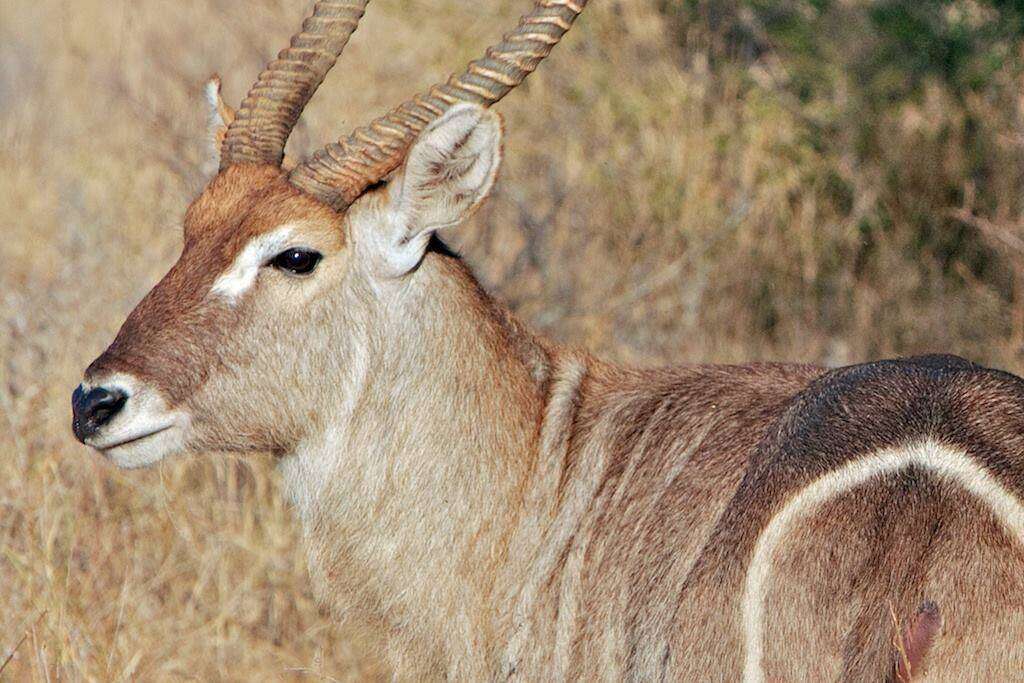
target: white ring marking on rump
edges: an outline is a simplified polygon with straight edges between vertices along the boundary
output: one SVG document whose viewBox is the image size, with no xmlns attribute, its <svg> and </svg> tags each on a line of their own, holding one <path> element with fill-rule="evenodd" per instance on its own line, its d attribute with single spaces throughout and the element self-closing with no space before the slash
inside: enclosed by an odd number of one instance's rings
<svg viewBox="0 0 1024 683">
<path fill-rule="evenodd" d="M 784 505 L 763 530 L 756 544 L 747 573 L 741 607 L 745 655 L 743 669 L 744 683 L 760 683 L 764 681 L 763 661 L 765 587 L 770 575 L 775 548 L 792 525 L 801 517 L 812 512 L 823 503 L 872 479 L 915 465 L 958 483 L 991 508 L 1000 523 L 1019 543 L 1024 544 L 1024 506 L 980 465 L 964 453 L 929 439 L 912 445 L 884 450 L 862 457 L 824 475 L 810 484 Z"/>
</svg>

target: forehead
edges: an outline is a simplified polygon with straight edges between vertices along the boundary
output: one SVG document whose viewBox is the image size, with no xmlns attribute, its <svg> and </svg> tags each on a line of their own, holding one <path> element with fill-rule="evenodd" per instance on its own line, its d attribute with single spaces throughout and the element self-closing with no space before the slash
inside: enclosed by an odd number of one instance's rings
<svg viewBox="0 0 1024 683">
<path fill-rule="evenodd" d="M 342 215 L 302 192 L 289 183 L 285 172 L 273 166 L 244 164 L 228 168 L 213 179 L 204 191 L 187 210 L 184 222 L 185 247 L 201 245 L 226 257 L 231 257 L 256 237 L 274 230 L 285 224 L 294 225 L 305 237 L 317 237 L 323 244 L 340 247 L 343 241 Z"/>
</svg>

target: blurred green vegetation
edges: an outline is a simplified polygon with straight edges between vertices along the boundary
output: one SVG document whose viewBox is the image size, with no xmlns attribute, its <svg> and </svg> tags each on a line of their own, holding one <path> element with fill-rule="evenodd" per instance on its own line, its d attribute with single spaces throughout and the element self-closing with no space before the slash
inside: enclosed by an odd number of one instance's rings
<svg viewBox="0 0 1024 683">
<path fill-rule="evenodd" d="M 860 281 L 884 282 L 888 270 L 917 271 L 911 283 L 897 285 L 909 300 L 956 296 L 981 284 L 995 297 L 994 304 L 1020 308 L 1022 271 L 1019 235 L 1024 168 L 1024 147 L 1021 140 L 1021 98 L 1024 90 L 1024 3 L 1020 0 L 730 0 L 663 1 L 660 9 L 669 19 L 686 68 L 703 61 L 717 83 L 730 82 L 740 101 L 766 100 L 783 109 L 799 131 L 776 151 L 799 164 L 802 192 L 813 192 L 819 220 L 826 224 L 818 233 L 823 260 L 811 286 L 820 323 L 838 334 L 851 314 L 839 293 Z M 775 299 L 791 295 L 791 289 L 780 285 L 778 272 L 766 272 L 764 280 L 750 284 L 765 313 L 760 320 L 769 334 L 776 316 L 769 312 L 786 307 Z M 1005 325 L 1020 323 L 1007 315 Z"/>
</svg>

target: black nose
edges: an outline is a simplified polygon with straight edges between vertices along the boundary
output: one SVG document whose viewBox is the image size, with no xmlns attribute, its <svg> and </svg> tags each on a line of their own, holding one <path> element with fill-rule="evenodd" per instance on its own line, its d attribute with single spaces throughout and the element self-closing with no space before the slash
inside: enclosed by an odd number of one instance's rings
<svg viewBox="0 0 1024 683">
<path fill-rule="evenodd" d="M 115 415 L 121 410 L 126 401 L 127 397 L 123 392 L 116 390 L 110 390 L 100 387 L 94 388 L 86 392 L 80 384 L 73 393 L 72 399 L 73 419 L 72 427 L 76 438 L 84 443 L 85 439 L 94 434 Z"/>
</svg>

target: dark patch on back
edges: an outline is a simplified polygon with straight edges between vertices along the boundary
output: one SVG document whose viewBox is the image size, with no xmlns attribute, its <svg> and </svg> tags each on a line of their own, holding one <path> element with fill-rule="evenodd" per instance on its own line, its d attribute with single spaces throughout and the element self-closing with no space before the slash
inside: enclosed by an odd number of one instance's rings
<svg viewBox="0 0 1024 683">
<path fill-rule="evenodd" d="M 739 637 L 738 613 L 745 575 L 758 537 L 771 519 L 794 494 L 827 473 L 869 453 L 910 444 L 928 438 L 965 452 L 1017 497 L 1024 498 L 1024 381 L 1010 374 L 985 368 L 954 356 L 937 355 L 874 362 L 838 369 L 822 375 L 791 399 L 753 452 L 747 471 L 683 587 L 679 616 L 682 629 L 700 619 L 716 620 L 715 613 L 724 615 L 718 626 Z M 899 500 L 926 484 L 920 473 L 905 471 L 890 480 L 889 494 Z M 676 660 L 728 657 L 728 649 L 701 651 L 684 639 Z M 880 665 L 891 666 L 887 653 L 880 653 Z M 837 539 L 823 539 L 823 544 L 836 543 Z"/>
<path fill-rule="evenodd" d="M 953 356 L 926 356 L 917 358 L 879 361 L 835 370 L 812 382 L 804 391 L 797 395 L 758 449 L 752 463 L 750 477 L 764 484 L 770 479 L 781 491 L 800 485 L 863 454 L 927 437 L 973 452 L 992 437 L 992 429 L 1024 436 L 1024 382 L 1013 375 L 985 368 Z M 995 453 L 985 452 L 987 464 L 1003 464 Z M 1004 408 L 1016 406 L 1015 415 L 1007 414 Z M 977 421 L 982 415 L 997 422 Z"/>
<path fill-rule="evenodd" d="M 1024 381 L 1010 374 L 985 368 L 952 356 L 928 356 L 917 358 L 878 361 L 834 370 L 811 382 L 789 405 L 758 446 L 735 499 L 719 524 L 720 535 L 741 535 L 729 540 L 747 548 L 782 500 L 824 474 L 866 454 L 928 438 L 962 449 L 990 469 L 1005 475 L 1004 484 L 1016 492 L 1024 492 Z"/>
</svg>

